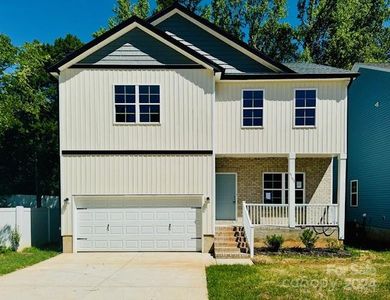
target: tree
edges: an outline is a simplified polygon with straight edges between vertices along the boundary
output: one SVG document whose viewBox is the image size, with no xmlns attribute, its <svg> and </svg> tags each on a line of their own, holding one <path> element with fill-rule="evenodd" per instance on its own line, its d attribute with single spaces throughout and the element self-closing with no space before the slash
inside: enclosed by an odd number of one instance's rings
<svg viewBox="0 0 390 300">
<path fill-rule="evenodd" d="M 245 20 L 244 15 L 245 6 L 243 1 L 239 0 L 212 0 L 208 7 L 202 11 L 202 16 L 208 17 L 209 21 L 240 39 L 244 37 L 243 29 Z"/>
<path fill-rule="evenodd" d="M 129 0 L 116 0 L 116 4 L 113 9 L 114 16 L 109 19 L 107 28 L 101 27 L 97 32 L 93 33 L 93 37 L 97 37 L 99 36 L 108 30 L 114 27 L 134 15 L 144 19 L 149 15 L 150 6 L 148 0 L 138 0 L 133 6 Z"/>
<path fill-rule="evenodd" d="M 364 62 L 388 60 L 389 48 L 389 39 L 388 30 L 384 24 L 389 21 L 389 0 L 368 0 L 364 1 L 354 0 L 298 0 L 298 18 L 301 24 L 298 29 L 300 42 L 303 50 L 301 56 L 301 60 L 330 65 L 343 68 L 350 68 L 356 61 Z"/>
<path fill-rule="evenodd" d="M 181 5 L 185 7 L 191 11 L 195 13 L 199 13 L 201 11 L 201 7 L 199 6 L 201 2 L 201 0 L 156 0 L 156 8 L 155 12 L 158 12 L 172 5 L 176 2 L 181 4 Z"/>
<path fill-rule="evenodd" d="M 0 194 L 24 193 L 36 195 L 37 206 L 40 206 L 41 194 L 58 194 L 59 188 L 58 124 L 58 98 L 57 81 L 46 72 L 47 67 L 83 45 L 80 40 L 73 36 L 68 35 L 64 38 L 57 39 L 53 45 L 44 45 L 36 41 L 24 44 L 17 50 L 17 54 L 10 68 L 0 79 L 0 100 L 9 99 L 12 104 L 10 108 L 15 119 L 11 126 L 5 127 L 0 127 L 0 169 Z"/>
<path fill-rule="evenodd" d="M 246 9 L 245 20 L 248 27 L 248 39 L 249 45 L 261 51 L 276 60 L 281 61 L 292 61 L 296 60 L 298 47 L 295 41 L 295 30 L 287 23 L 281 21 L 287 17 L 287 0 L 248 0 L 246 3 Z"/>
</svg>

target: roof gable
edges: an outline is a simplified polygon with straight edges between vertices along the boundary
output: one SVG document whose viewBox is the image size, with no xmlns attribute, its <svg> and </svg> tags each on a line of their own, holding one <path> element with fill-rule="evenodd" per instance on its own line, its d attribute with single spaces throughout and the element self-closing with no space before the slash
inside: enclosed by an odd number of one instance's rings
<svg viewBox="0 0 390 300">
<path fill-rule="evenodd" d="M 199 65 L 185 56 L 179 53 L 160 41 L 138 28 L 135 28 L 116 39 L 80 61 L 76 65 L 90 64 L 97 65 L 108 65 L 127 66 L 132 65 L 136 66 L 145 65 L 173 65 L 194 66 Z"/>
<path fill-rule="evenodd" d="M 173 36 L 180 41 L 199 52 L 201 51 L 206 56 L 225 69 L 225 73 L 274 73 L 275 71 L 268 67 L 256 61 L 250 57 L 204 30 L 177 13 L 167 19 L 156 25 L 157 28 Z"/>
<path fill-rule="evenodd" d="M 257 50 L 252 48 L 248 45 L 205 19 L 200 17 L 177 3 L 176 3 L 166 9 L 148 19 L 151 24 L 164 31 L 173 33 L 182 39 L 192 44 L 207 53 L 224 62 L 229 66 L 228 60 L 233 68 L 237 68 L 238 73 L 243 72 L 280 72 L 293 73 L 295 72 L 285 65 L 275 61 L 269 57 Z M 245 70 L 243 63 L 250 63 L 249 70 Z M 237 72 L 228 67 L 227 72 Z M 219 53 L 217 49 L 223 50 L 224 54 Z M 237 62 L 235 61 L 234 56 L 237 56 Z"/>
<path fill-rule="evenodd" d="M 212 61 L 197 52 L 192 50 L 163 32 L 157 29 L 150 24 L 135 16 L 132 17 L 116 26 L 72 53 L 48 69 L 52 74 L 58 74 L 59 72 L 72 66 L 77 66 L 77 63 L 114 41 L 135 28 L 139 28 L 147 34 L 152 36 L 159 41 L 188 58 L 192 61 L 209 69 L 213 69 L 217 71 L 222 71 L 223 69 Z"/>
</svg>

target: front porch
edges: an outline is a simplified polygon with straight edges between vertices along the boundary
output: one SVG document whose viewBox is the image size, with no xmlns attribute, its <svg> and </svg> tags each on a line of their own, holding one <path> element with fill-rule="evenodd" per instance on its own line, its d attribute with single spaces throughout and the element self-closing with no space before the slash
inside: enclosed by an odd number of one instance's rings
<svg viewBox="0 0 390 300">
<path fill-rule="evenodd" d="M 335 156 L 310 157 L 291 154 L 287 157 L 216 157 L 216 171 L 217 175 L 216 190 L 217 201 L 216 210 L 216 225 L 233 225 L 244 226 L 245 234 L 251 254 L 253 254 L 254 234 L 255 228 L 260 227 L 264 230 L 268 227 L 302 228 L 307 227 L 337 228 L 339 239 L 344 239 L 345 179 L 345 156 L 341 155 Z"/>
</svg>

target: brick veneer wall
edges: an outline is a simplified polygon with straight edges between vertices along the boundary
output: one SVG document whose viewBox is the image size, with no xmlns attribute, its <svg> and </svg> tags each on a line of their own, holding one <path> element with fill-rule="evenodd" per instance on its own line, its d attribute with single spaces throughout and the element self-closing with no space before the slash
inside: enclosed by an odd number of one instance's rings
<svg viewBox="0 0 390 300">
<path fill-rule="evenodd" d="M 237 194 L 238 208 L 237 215 L 241 218 L 242 210 L 242 201 L 261 203 L 263 202 L 263 193 L 262 180 L 263 172 L 288 172 L 288 158 L 272 158 L 216 158 L 216 172 L 232 172 L 237 173 Z M 305 195 L 306 199 L 306 203 L 331 203 L 332 191 L 332 158 L 296 158 L 296 172 L 305 172 L 305 178 L 306 190 Z"/>
</svg>

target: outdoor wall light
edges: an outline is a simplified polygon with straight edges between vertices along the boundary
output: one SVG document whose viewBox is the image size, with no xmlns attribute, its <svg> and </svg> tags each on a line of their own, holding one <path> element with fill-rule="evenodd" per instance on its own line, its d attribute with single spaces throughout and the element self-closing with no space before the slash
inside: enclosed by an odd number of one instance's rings
<svg viewBox="0 0 390 300">
<path fill-rule="evenodd" d="M 208 201 L 210 201 L 210 197 L 206 197 L 206 201 L 210 202 Z"/>
<path fill-rule="evenodd" d="M 69 202 L 69 198 L 65 198 L 64 201 L 64 203 L 68 203 Z"/>
</svg>

